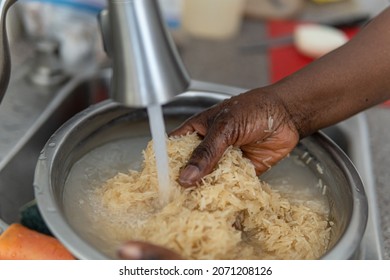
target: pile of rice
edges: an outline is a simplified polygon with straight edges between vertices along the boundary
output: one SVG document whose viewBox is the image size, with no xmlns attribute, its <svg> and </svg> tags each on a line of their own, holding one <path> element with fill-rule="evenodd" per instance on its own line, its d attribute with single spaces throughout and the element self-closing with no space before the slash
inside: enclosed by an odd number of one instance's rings
<svg viewBox="0 0 390 280">
<path fill-rule="evenodd" d="M 94 194 L 98 199 L 100 208 L 108 225 L 106 227 L 111 238 L 117 240 L 118 244 L 131 240 L 139 240 L 146 241 L 172 249 L 187 259 L 318 259 L 326 251 L 330 236 L 330 225 L 325 214 L 301 204 L 295 205 L 286 197 L 270 188 L 268 184 L 259 180 L 251 162 L 243 157 L 239 149 L 229 148 L 214 171 L 205 177 L 198 188 L 184 189 L 176 181 L 180 170 L 187 161 L 191 153 L 201 140 L 194 134 L 167 140 L 169 158 L 171 185 L 171 198 L 169 203 L 162 207 L 159 200 L 157 176 L 152 143 L 151 141 L 144 152 L 144 160 L 141 171 L 131 171 L 127 174 L 120 173 L 105 183 L 101 188 L 97 188 Z"/>
</svg>

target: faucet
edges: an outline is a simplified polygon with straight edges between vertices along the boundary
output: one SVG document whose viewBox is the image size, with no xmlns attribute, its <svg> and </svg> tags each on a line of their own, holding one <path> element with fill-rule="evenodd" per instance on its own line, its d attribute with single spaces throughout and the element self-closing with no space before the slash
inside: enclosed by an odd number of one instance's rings
<svg viewBox="0 0 390 280">
<path fill-rule="evenodd" d="M 179 57 L 174 43 L 165 27 L 158 4 L 156 0 L 109 0 L 108 5 L 108 10 L 102 14 L 101 23 L 106 49 L 113 62 L 112 99 L 128 106 L 143 107 L 153 104 L 163 104 L 170 100 L 176 95 L 185 91 L 189 87 L 190 79 Z"/>
<path fill-rule="evenodd" d="M 179 57 L 176 47 L 165 26 L 157 0 L 108 0 L 107 8 L 100 13 L 99 20 L 103 36 L 106 51 L 113 62 L 113 74 L 111 86 L 111 96 L 113 100 L 129 107 L 148 107 L 149 105 L 164 104 L 180 93 L 185 92 L 190 83 L 190 79 Z M 0 103 L 6 91 L 10 76 L 10 59 L 6 28 L 6 14 L 10 6 L 18 0 L 1 0 L 0 5 L 0 91 Z"/>
<path fill-rule="evenodd" d="M 6 15 L 9 9 L 17 0 L 2 0 L 0 3 L 0 61 L 0 104 L 7 89 L 10 77 L 11 67 L 9 48 L 6 26 Z"/>
</svg>

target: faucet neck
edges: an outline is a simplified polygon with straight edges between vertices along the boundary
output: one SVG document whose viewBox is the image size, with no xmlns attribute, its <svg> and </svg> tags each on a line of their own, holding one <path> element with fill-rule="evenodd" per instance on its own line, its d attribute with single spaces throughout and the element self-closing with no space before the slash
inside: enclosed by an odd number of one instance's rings
<svg viewBox="0 0 390 280">
<path fill-rule="evenodd" d="M 7 89 L 10 77 L 11 68 L 11 64 L 7 34 L 6 23 L 6 17 L 8 10 L 17 0 L 2 0 L 0 3 L 0 104 Z"/>
<path fill-rule="evenodd" d="M 169 101 L 176 95 L 185 91 L 189 87 L 190 79 L 180 58 L 175 45 L 163 21 L 157 0 L 110 0 L 108 4 L 109 42 L 110 55 L 113 61 L 112 99 L 131 107 L 146 107 L 152 104 L 163 104 Z"/>
</svg>

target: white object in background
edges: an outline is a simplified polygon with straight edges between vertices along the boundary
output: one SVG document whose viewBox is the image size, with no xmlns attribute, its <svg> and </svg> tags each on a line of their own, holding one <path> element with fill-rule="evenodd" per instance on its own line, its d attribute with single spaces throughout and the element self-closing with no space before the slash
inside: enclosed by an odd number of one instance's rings
<svg viewBox="0 0 390 280">
<path fill-rule="evenodd" d="M 106 1 L 100 0 L 64 0 L 60 1 L 54 0 L 45 0 L 25 1 L 27 0 L 18 2 L 22 16 L 23 25 L 27 35 L 33 40 L 37 38 L 45 37 L 57 39 L 60 43 L 60 56 L 68 72 L 78 72 L 82 67 L 91 66 L 105 59 L 105 54 L 103 50 L 97 18 L 97 13 L 103 8 Z"/>
<path fill-rule="evenodd" d="M 299 52 L 307 56 L 315 59 L 320 57 L 329 52 L 341 46 L 347 42 L 348 38 L 344 32 L 336 28 L 329 26 L 318 24 L 300 24 L 295 28 L 293 36 L 295 46 Z"/>
<path fill-rule="evenodd" d="M 178 29 L 181 27 L 182 17 L 182 0 L 159 0 L 160 7 L 161 9 L 162 15 L 164 18 L 169 29 L 173 30 Z"/>
<path fill-rule="evenodd" d="M 245 5 L 245 0 L 184 0 L 183 5 L 183 29 L 193 36 L 211 39 L 227 39 L 237 34 L 241 25 L 242 17 Z"/>
</svg>

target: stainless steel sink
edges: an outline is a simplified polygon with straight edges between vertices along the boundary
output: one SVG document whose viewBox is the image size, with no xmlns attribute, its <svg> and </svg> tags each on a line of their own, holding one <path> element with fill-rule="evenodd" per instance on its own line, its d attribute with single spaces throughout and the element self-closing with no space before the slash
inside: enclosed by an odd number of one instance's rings
<svg viewBox="0 0 390 280">
<path fill-rule="evenodd" d="M 369 215 L 368 222 L 364 238 L 363 239 L 361 250 L 362 259 L 383 259 L 383 240 L 382 231 L 380 223 L 380 216 L 377 199 L 375 183 L 373 172 L 369 135 L 369 131 L 365 113 L 363 112 L 332 127 L 323 130 L 345 151 L 354 164 L 360 175 L 364 184 L 369 206 Z"/>
<path fill-rule="evenodd" d="M 29 66 L 27 64 L 13 73 L 9 89 L 0 107 L 0 218 L 9 223 L 18 221 L 20 208 L 26 203 L 34 199 L 33 180 L 36 163 L 40 156 L 40 152 L 46 142 L 56 129 L 60 127 L 66 120 L 90 105 L 108 98 L 108 90 L 111 73 L 110 69 L 86 72 L 81 76 L 70 78 L 62 84 L 54 87 L 45 87 L 35 86 L 28 80 Z M 369 143 L 369 134 L 364 113 L 362 113 L 323 131 L 338 144 L 353 161 L 363 180 L 369 201 L 369 219 L 361 250 L 361 259 L 382 259 L 383 255 L 382 237 L 376 200 L 376 196 L 371 163 L 371 157 Z M 215 84 L 193 81 L 191 86 L 199 90 L 203 89 L 211 91 L 235 94 L 243 91 L 243 89 Z"/>
<path fill-rule="evenodd" d="M 81 76 L 70 78 L 63 83 L 53 87 L 44 87 L 35 85 L 29 81 L 29 76 L 31 63 L 26 63 L 12 74 L 11 82 L 6 95 L 0 107 L 0 218 L 9 223 L 17 221 L 19 217 L 19 209 L 26 203 L 33 200 L 33 179 L 36 162 L 43 146 L 54 131 L 60 127 L 65 121 L 78 112 L 90 105 L 107 98 L 108 88 L 108 75 L 100 74 L 98 78 L 93 72 L 88 72 Z"/>
</svg>

